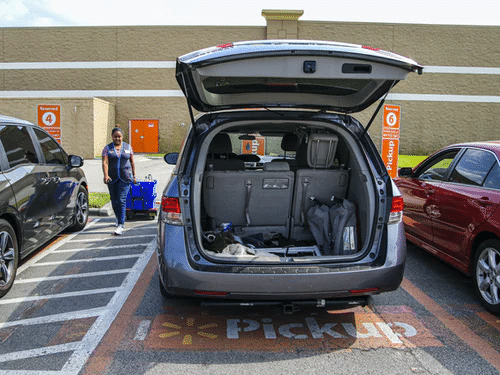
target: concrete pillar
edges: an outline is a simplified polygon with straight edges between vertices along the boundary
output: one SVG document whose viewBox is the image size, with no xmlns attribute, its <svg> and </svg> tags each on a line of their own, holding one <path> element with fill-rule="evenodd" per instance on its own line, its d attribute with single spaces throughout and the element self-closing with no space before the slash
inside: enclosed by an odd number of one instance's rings
<svg viewBox="0 0 500 375">
<path fill-rule="evenodd" d="M 298 19 L 303 15 L 304 11 L 302 10 L 262 10 L 262 14 L 265 18 L 267 23 L 267 39 L 298 39 Z"/>
</svg>

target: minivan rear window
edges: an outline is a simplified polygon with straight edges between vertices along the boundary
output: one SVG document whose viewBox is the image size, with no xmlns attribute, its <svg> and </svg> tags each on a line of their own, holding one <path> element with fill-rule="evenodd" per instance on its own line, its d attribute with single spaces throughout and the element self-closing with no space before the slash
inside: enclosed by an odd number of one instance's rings
<svg viewBox="0 0 500 375">
<path fill-rule="evenodd" d="M 352 95 L 364 89 L 372 80 L 360 79 L 312 79 L 302 78 L 286 79 L 262 77 L 208 77 L 203 82 L 204 89 L 213 94 L 229 94 L 248 93 L 271 92 L 281 93 L 286 92 L 292 92 L 341 96 Z"/>
</svg>

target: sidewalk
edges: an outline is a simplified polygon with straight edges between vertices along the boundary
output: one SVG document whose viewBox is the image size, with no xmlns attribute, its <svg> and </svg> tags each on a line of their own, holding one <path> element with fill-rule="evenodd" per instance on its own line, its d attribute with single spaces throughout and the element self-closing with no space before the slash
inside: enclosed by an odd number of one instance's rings
<svg viewBox="0 0 500 375">
<path fill-rule="evenodd" d="M 89 216 L 109 216 L 113 215 L 113 211 L 112 209 L 111 202 L 109 202 L 102 207 L 103 208 L 89 208 Z"/>
</svg>

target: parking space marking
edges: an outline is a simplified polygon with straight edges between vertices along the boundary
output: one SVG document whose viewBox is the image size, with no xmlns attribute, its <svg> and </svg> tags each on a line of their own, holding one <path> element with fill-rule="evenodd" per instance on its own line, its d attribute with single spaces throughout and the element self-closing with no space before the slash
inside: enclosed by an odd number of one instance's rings
<svg viewBox="0 0 500 375">
<path fill-rule="evenodd" d="M 149 333 L 144 343 L 144 349 L 208 350 L 227 351 L 235 350 L 246 351 L 294 351 L 299 349 L 322 350 L 330 350 L 334 348 L 354 348 L 358 349 L 390 347 L 402 348 L 427 347 L 439 347 L 443 345 L 411 311 L 389 311 L 376 313 L 367 308 L 356 308 L 338 311 L 320 310 L 305 310 L 292 315 L 282 314 L 265 316 L 259 313 L 245 314 L 221 314 L 215 311 L 211 314 L 197 309 L 181 307 L 168 307 L 166 314 L 159 315 L 154 319 Z"/>
<path fill-rule="evenodd" d="M 152 238 L 156 237 L 156 234 L 151 234 L 149 235 L 140 235 L 128 236 L 124 235 L 120 236 L 120 239 L 126 239 L 145 238 Z M 71 242 L 90 242 L 95 241 L 95 238 L 90 238 L 92 239 L 84 239 L 74 240 Z M 113 238 L 117 238 L 115 235 Z"/>
<path fill-rule="evenodd" d="M 81 278 L 102 277 L 113 275 L 126 274 L 118 287 L 103 288 L 61 293 L 55 293 L 44 295 L 32 295 L 16 298 L 4 298 L 0 300 L 0 305 L 7 305 L 58 299 L 83 297 L 109 293 L 109 300 L 105 306 L 74 311 L 57 313 L 50 315 L 20 319 L 0 323 L 0 329 L 12 330 L 24 326 L 33 326 L 47 324 L 63 324 L 55 335 L 45 345 L 43 340 L 32 349 L 2 354 L 0 363 L 39 357 L 47 355 L 69 352 L 67 361 L 59 371 L 46 371 L 42 370 L 32 371 L 20 369 L 15 371 L 16 374 L 77 374 L 85 363 L 119 312 L 146 265 L 152 257 L 155 247 L 155 242 L 151 240 L 155 235 L 141 234 L 137 236 L 128 235 L 111 237 L 116 245 L 74 249 L 64 249 L 63 245 L 67 244 L 77 236 L 81 236 L 73 242 L 81 243 L 102 240 L 93 235 L 92 239 L 88 238 L 81 241 L 82 236 L 87 235 L 97 229 L 112 226 L 109 221 L 100 221 L 106 219 L 97 219 L 88 223 L 87 228 L 79 232 L 62 236 L 57 240 L 26 261 L 18 270 L 18 278 L 14 284 L 24 284 L 46 282 L 56 282 L 62 279 L 68 280 Z M 46 276 L 22 279 L 23 272 L 34 267 L 54 266 L 65 265 L 70 263 L 75 264 L 70 272 L 78 272 L 83 264 L 90 262 L 122 260 L 125 259 L 134 259 L 134 267 L 103 271 L 65 274 L 60 276 Z M 62 261 L 47 261 L 49 255 L 62 257 L 66 253 L 77 253 L 92 250 L 128 249 L 137 248 L 141 253 L 116 256 L 95 257 L 87 259 L 70 259 Z M 142 242 L 138 244 L 119 244 L 128 241 L 133 238 L 143 238 Z M 131 226 L 125 230 L 137 228 L 143 230 L 144 226 Z M 156 228 L 156 225 L 148 225 L 149 228 Z M 0 374 L 8 372 L 0 369 Z"/>
<path fill-rule="evenodd" d="M 39 261 L 47 256 L 57 249 L 65 244 L 70 241 L 78 235 L 84 233 L 87 229 L 91 228 L 98 223 L 101 219 L 94 219 L 88 223 L 85 229 L 79 232 L 75 232 L 66 236 L 53 245 L 47 250 L 41 251 L 27 261 L 19 267 L 17 271 L 17 275 L 19 275 L 35 264 Z"/>
<path fill-rule="evenodd" d="M 86 295 L 91 295 L 107 293 L 114 293 L 120 291 L 122 287 L 114 287 L 110 288 L 106 288 L 86 290 L 74 292 L 61 293 L 57 294 L 48 295 L 30 296 L 17 298 L 3 299 L 5 298 L 0 299 L 0 305 L 3 305 L 15 303 L 19 303 L 35 301 L 49 299 L 61 298 L 76 297 Z"/>
<path fill-rule="evenodd" d="M 124 255 L 116 256 L 102 257 L 82 259 L 78 259 L 72 260 L 70 259 L 62 261 L 43 262 L 39 262 L 31 265 L 31 267 L 40 267 L 45 266 L 60 265 L 72 263 L 93 262 L 101 261 L 122 260 L 120 259 L 137 258 L 143 254 L 132 254 L 130 255 Z"/>
<path fill-rule="evenodd" d="M 81 319 L 98 316 L 105 312 L 105 308 L 94 308 L 96 309 L 91 309 L 79 311 L 75 311 L 67 313 L 56 314 L 40 317 L 34 318 L 22 319 L 4 323 L 0 323 L 0 329 L 9 327 L 42 324 L 58 322 L 72 320 Z"/>
<path fill-rule="evenodd" d="M 116 245 L 100 247 L 81 248 L 63 249 L 56 250 L 52 253 L 57 254 L 62 253 L 81 252 L 97 250 L 107 250 L 118 249 L 131 248 L 135 248 L 143 246 L 144 247 L 148 245 L 146 244 L 140 243 L 142 244 L 134 244 Z"/>
<path fill-rule="evenodd" d="M 500 353 L 493 348 L 489 343 L 477 335 L 456 318 L 450 314 L 442 307 L 407 279 L 405 277 L 401 285 L 403 289 L 435 316 L 443 325 L 493 366 L 500 372 Z"/>
<path fill-rule="evenodd" d="M 151 320 L 142 320 L 139 325 L 136 331 L 136 333 L 133 339 L 133 340 L 140 341 L 144 341 L 147 336 L 151 324 Z"/>
<path fill-rule="evenodd" d="M 56 276 L 49 276 L 37 278 L 21 279 L 16 279 L 16 284 L 38 283 L 46 281 L 56 281 L 64 279 L 85 278 L 95 277 L 126 273 L 130 272 L 133 268 L 128 268 L 126 269 L 121 269 L 105 271 L 95 272 L 76 274 L 72 274 Z"/>
</svg>

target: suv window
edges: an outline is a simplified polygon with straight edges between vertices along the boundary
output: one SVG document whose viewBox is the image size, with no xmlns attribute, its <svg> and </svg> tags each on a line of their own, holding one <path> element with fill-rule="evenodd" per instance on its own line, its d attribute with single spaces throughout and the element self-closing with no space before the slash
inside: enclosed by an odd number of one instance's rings
<svg viewBox="0 0 500 375">
<path fill-rule="evenodd" d="M 58 143 L 51 138 L 45 133 L 39 129 L 34 128 L 34 130 L 40 144 L 45 160 L 46 164 L 57 164 L 64 165 L 68 164 L 68 157 L 64 151 L 61 148 Z"/>
<path fill-rule="evenodd" d="M 19 126 L 4 125 L 0 127 L 0 139 L 4 148 L 9 163 L 9 167 L 12 168 L 20 164 L 31 163 L 39 163 L 33 142 L 26 126 L 19 125 Z"/>
<path fill-rule="evenodd" d="M 457 164 L 450 177 L 451 182 L 463 183 L 468 185 L 481 186 L 486 176 L 491 169 L 496 160 L 495 156 L 489 152 L 475 149 L 467 149 Z"/>
</svg>

